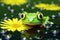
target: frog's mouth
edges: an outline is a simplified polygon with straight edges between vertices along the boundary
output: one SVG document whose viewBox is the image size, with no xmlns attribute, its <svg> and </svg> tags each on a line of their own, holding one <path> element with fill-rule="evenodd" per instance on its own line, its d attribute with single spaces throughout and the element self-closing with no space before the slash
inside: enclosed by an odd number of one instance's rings
<svg viewBox="0 0 60 40">
<path fill-rule="evenodd" d="M 36 25 L 40 25 L 40 23 L 22 23 L 25 25 L 32 25 L 32 26 Z"/>
<path fill-rule="evenodd" d="M 43 25 L 41 24 L 23 24 L 30 27 L 43 27 Z"/>
</svg>

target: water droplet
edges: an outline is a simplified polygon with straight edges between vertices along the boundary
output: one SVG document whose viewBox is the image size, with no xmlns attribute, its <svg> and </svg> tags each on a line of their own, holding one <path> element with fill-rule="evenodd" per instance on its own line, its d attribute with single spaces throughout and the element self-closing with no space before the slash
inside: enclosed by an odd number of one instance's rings
<svg viewBox="0 0 60 40">
<path fill-rule="evenodd" d="M 41 30 L 37 30 L 38 34 L 40 31 Z"/>
<path fill-rule="evenodd" d="M 23 40 L 26 40 L 26 37 L 24 37 Z"/>
<path fill-rule="evenodd" d="M 55 29 L 53 32 L 53 36 L 56 36 L 57 31 Z"/>
<path fill-rule="evenodd" d="M 13 17 L 13 15 L 10 16 Z"/>
<path fill-rule="evenodd" d="M 4 4 L 1 4 L 2 7 L 4 7 Z"/>
<path fill-rule="evenodd" d="M 6 35 L 6 39 L 9 40 L 11 37 L 11 35 Z"/>
<path fill-rule="evenodd" d="M 12 9 L 10 8 L 12 7 L 8 6 L 8 10 Z"/>
<path fill-rule="evenodd" d="M 50 29 L 49 28 L 49 26 L 46 26 L 46 30 Z"/>
<path fill-rule="evenodd" d="M 5 16 L 7 17 L 4 17 L 4 21 L 5 20 L 9 17 Z"/>
<path fill-rule="evenodd" d="M 2 38 L 0 38 L 0 40 L 2 40 Z"/>
<path fill-rule="evenodd" d="M 24 34 L 24 31 L 21 31 L 22 34 Z"/>
<path fill-rule="evenodd" d="M 7 31 L 2 30 L 1 33 L 2 34 L 3 34 Z"/>
<path fill-rule="evenodd" d="M 14 9 L 11 9 L 11 13 L 14 13 Z"/>
<path fill-rule="evenodd" d="M 24 11 L 24 8 L 21 8 L 21 11 Z"/>
<path fill-rule="evenodd" d="M 5 16 L 7 16 L 6 12 L 4 15 Z"/>
<path fill-rule="evenodd" d="M 27 4 L 26 7 L 29 8 L 30 4 Z"/>
<path fill-rule="evenodd" d="M 52 15 L 52 19 L 56 18 L 55 17 L 55 15 Z"/>
<path fill-rule="evenodd" d="M 34 9 L 34 7 L 31 7 L 31 9 Z"/>
<path fill-rule="evenodd" d="M 60 13 L 58 13 L 58 16 L 60 16 Z"/>
<path fill-rule="evenodd" d="M 58 40 L 60 39 L 55 39 Z"/>
<path fill-rule="evenodd" d="M 41 37 L 36 36 L 33 38 L 39 39 L 43 38 Z"/>
<path fill-rule="evenodd" d="M 51 4 L 54 4 L 53 0 L 52 2 L 51 0 Z"/>
<path fill-rule="evenodd" d="M 46 35 L 48 32 L 45 32 Z"/>
<path fill-rule="evenodd" d="M 31 36 L 29 39 L 32 40 Z"/>
</svg>

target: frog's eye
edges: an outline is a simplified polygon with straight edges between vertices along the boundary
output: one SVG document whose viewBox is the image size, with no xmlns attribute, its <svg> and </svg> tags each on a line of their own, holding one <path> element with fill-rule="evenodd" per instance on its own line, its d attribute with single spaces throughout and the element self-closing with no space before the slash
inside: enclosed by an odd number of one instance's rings
<svg viewBox="0 0 60 40">
<path fill-rule="evenodd" d="M 38 14 L 38 18 L 41 19 L 43 18 L 43 14 Z"/>
<path fill-rule="evenodd" d="M 23 19 L 25 18 L 25 14 L 20 14 L 20 18 Z"/>
</svg>

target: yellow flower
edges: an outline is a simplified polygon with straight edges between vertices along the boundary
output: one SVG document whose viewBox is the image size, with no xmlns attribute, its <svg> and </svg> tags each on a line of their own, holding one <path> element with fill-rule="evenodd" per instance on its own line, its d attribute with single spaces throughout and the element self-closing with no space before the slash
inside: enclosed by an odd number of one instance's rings
<svg viewBox="0 0 60 40">
<path fill-rule="evenodd" d="M 55 4 L 49 4 L 39 3 L 41 4 L 37 4 L 34 6 L 40 9 L 51 10 L 60 10 L 60 6 L 59 6 Z"/>
<path fill-rule="evenodd" d="M 27 30 L 31 28 L 31 27 L 26 26 L 22 24 L 22 21 L 17 19 L 18 18 L 13 18 L 13 20 L 9 19 L 7 20 L 3 20 L 5 21 L 0 23 L 2 24 L 0 24 L 2 29 L 7 29 L 5 30 L 12 31 L 13 32 L 17 30 L 18 31 Z"/>
<path fill-rule="evenodd" d="M 1 0 L 0 2 L 10 5 L 21 5 L 27 3 L 27 0 Z"/>
</svg>

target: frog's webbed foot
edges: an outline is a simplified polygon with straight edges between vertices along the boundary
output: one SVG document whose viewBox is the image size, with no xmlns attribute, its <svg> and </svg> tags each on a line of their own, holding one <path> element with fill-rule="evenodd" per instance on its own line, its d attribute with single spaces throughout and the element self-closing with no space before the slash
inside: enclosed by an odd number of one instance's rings
<svg viewBox="0 0 60 40">
<path fill-rule="evenodd" d="M 43 24 L 45 28 L 47 25 L 49 25 L 49 26 L 54 24 L 54 23 L 50 21 L 49 20 L 47 24 Z"/>
<path fill-rule="evenodd" d="M 52 22 L 48 21 L 47 24 L 55 24 Z M 46 24 L 45 23 L 42 24 L 45 28 Z"/>
</svg>

